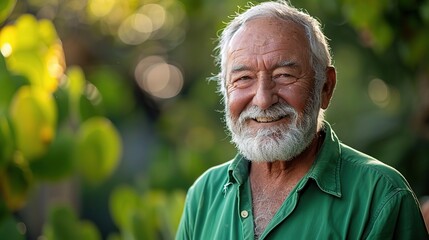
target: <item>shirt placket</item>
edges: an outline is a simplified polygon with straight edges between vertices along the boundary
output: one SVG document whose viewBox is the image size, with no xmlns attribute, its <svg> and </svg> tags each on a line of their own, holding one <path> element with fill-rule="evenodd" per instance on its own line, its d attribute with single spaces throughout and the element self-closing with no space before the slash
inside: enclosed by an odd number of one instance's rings
<svg viewBox="0 0 429 240">
<path fill-rule="evenodd" d="M 253 218 L 251 201 L 251 197 L 249 181 L 247 180 L 241 185 L 239 185 L 237 190 L 239 205 L 238 213 L 240 217 L 242 226 L 242 233 L 243 239 L 247 239 L 251 240 L 254 239 L 254 229 Z"/>
</svg>

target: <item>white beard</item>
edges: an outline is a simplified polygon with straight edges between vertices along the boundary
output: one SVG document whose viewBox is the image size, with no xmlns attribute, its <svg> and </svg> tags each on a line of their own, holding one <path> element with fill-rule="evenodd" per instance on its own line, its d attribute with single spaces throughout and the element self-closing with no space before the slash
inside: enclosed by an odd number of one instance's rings
<svg viewBox="0 0 429 240">
<path fill-rule="evenodd" d="M 322 120 L 318 117 L 323 117 L 323 113 L 319 116 L 320 105 L 317 97 L 315 97 L 308 102 L 303 114 L 302 120 L 298 123 L 298 113 L 291 107 L 287 104 L 283 102 L 278 103 L 265 110 L 261 110 L 258 106 L 252 106 L 246 109 L 242 112 L 237 120 L 233 120 L 230 114 L 228 107 L 226 107 L 226 124 L 231 134 L 232 140 L 241 154 L 250 161 L 259 162 L 272 162 L 278 160 L 288 161 L 293 159 L 305 150 L 310 144 L 315 136 L 318 126 Z M 246 120 L 253 119 L 257 117 L 266 117 L 275 118 L 280 116 L 286 116 L 291 119 L 290 124 L 284 124 L 272 127 L 262 128 L 256 131 L 246 125 Z"/>
</svg>

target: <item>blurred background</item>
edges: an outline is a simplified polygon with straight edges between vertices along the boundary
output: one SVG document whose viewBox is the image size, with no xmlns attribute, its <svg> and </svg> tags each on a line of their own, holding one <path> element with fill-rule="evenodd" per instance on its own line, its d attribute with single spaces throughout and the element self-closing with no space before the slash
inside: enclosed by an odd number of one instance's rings
<svg viewBox="0 0 429 240">
<path fill-rule="evenodd" d="M 94 240 L 173 239 L 180 217 L 187 189 L 204 170 L 234 157 L 235 153 L 223 126 L 221 100 L 216 91 L 216 83 L 206 80 L 218 72 L 214 64 L 213 52 L 219 32 L 234 13 L 241 11 L 248 1 L 188 0 L 1 0 L 0 8 L 0 239 L 83 239 Z M 325 33 L 329 39 L 338 75 L 337 88 L 326 117 L 342 141 L 397 168 L 408 180 L 418 197 L 429 195 L 429 0 L 323 0 L 291 0 L 292 4 L 307 11 L 321 21 Z"/>
</svg>

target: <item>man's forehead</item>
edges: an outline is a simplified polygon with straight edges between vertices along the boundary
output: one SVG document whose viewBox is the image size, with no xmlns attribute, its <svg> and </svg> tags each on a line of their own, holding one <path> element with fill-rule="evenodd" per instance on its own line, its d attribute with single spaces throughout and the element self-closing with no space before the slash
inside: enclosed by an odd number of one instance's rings
<svg viewBox="0 0 429 240">
<path fill-rule="evenodd" d="M 241 35 L 252 35 L 263 38 L 267 35 L 275 35 L 284 33 L 295 34 L 300 34 L 304 33 L 304 27 L 301 25 L 291 20 L 285 20 L 273 17 L 265 17 L 263 18 L 258 18 L 252 19 L 244 23 L 236 32 L 232 38 L 233 39 Z"/>
<path fill-rule="evenodd" d="M 228 50 L 229 54 L 236 54 L 236 53 L 244 50 L 250 53 L 260 54 L 261 53 L 268 53 L 271 51 L 276 51 L 283 47 L 286 48 L 292 45 L 297 45 L 302 47 L 303 45 L 307 46 L 304 32 L 302 27 L 291 21 L 287 21 L 271 18 L 266 18 L 262 19 L 255 19 L 245 23 L 234 35 L 229 43 Z"/>
</svg>

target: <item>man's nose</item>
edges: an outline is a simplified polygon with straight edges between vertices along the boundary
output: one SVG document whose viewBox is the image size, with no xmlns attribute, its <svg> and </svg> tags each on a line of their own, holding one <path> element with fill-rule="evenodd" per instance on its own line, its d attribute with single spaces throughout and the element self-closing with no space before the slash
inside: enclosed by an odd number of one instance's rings
<svg viewBox="0 0 429 240">
<path fill-rule="evenodd" d="M 264 110 L 268 108 L 279 101 L 279 98 L 276 91 L 276 83 L 270 79 L 266 78 L 261 78 L 263 79 L 258 79 L 258 83 L 255 94 L 253 98 L 253 105 L 255 105 Z"/>
</svg>

